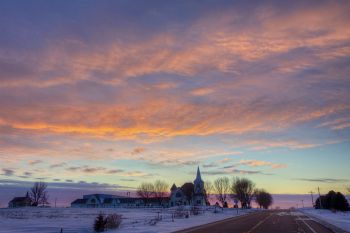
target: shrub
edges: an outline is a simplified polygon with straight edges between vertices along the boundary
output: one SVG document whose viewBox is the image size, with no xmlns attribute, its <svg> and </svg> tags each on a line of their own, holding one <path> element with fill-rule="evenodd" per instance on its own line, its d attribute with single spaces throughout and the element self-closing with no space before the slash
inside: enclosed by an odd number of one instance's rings
<svg viewBox="0 0 350 233">
<path fill-rule="evenodd" d="M 106 217 L 101 213 L 96 217 L 94 224 L 94 228 L 95 232 L 99 232 L 97 233 L 103 232 L 108 229 L 115 229 L 119 227 L 122 221 L 122 215 L 115 214 L 111 214 Z"/>
<path fill-rule="evenodd" d="M 149 223 L 148 221 L 149 225 L 153 226 L 157 224 L 157 222 L 161 221 L 157 218 L 156 218 L 149 220 Z"/>
<path fill-rule="evenodd" d="M 101 212 L 96 218 L 94 224 L 94 228 L 95 232 L 104 232 L 104 231 L 106 227 L 106 221 L 103 214 Z"/>
<path fill-rule="evenodd" d="M 115 229 L 119 227 L 122 221 L 122 215 L 116 214 L 111 214 L 107 216 L 105 220 L 106 222 L 105 228 L 106 227 L 108 229 Z"/>
<path fill-rule="evenodd" d="M 320 197 L 322 198 L 317 198 L 315 206 L 316 209 L 322 208 L 327 209 L 343 211 L 348 211 L 349 209 L 349 204 L 347 200 L 343 194 L 339 192 L 330 191 L 327 195 L 322 196 Z"/>
</svg>

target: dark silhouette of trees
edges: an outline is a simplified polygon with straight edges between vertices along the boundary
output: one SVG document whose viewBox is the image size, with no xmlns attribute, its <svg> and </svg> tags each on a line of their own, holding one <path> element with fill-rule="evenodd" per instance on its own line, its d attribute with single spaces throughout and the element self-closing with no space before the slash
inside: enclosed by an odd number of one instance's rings
<svg viewBox="0 0 350 233">
<path fill-rule="evenodd" d="M 212 183 L 210 181 L 206 181 L 205 183 L 204 181 L 204 191 L 206 203 L 206 205 L 210 205 L 209 198 L 210 194 L 211 195 L 214 188 Z"/>
<path fill-rule="evenodd" d="M 95 232 L 100 233 L 100 232 L 104 232 L 106 227 L 106 224 L 107 222 L 102 213 L 100 213 L 96 218 L 94 224 L 94 228 Z"/>
<path fill-rule="evenodd" d="M 136 192 L 138 196 L 142 198 L 145 204 L 147 204 L 150 198 L 154 196 L 154 186 L 153 184 L 148 182 L 143 182 L 145 183 L 140 183 L 142 184 L 138 187 Z"/>
<path fill-rule="evenodd" d="M 154 188 L 154 197 L 158 200 L 159 204 L 160 205 L 161 205 L 163 201 L 168 195 L 168 190 L 169 186 L 166 182 L 159 180 L 155 181 L 155 182 L 153 186 Z"/>
<path fill-rule="evenodd" d="M 36 182 L 30 190 L 29 193 L 30 198 L 33 206 L 37 206 L 41 204 L 43 205 L 48 204 L 48 197 L 49 199 L 47 188 L 47 183 L 43 182 Z"/>
<path fill-rule="evenodd" d="M 258 189 L 254 191 L 255 201 L 259 206 L 261 208 L 268 209 L 272 204 L 273 203 L 273 199 L 270 193 L 267 192 L 263 189 Z"/>
<path fill-rule="evenodd" d="M 231 190 L 233 198 L 234 198 L 238 199 L 241 203 L 241 207 L 244 208 L 250 208 L 251 201 L 254 195 L 254 190 L 255 184 L 250 180 L 246 178 L 234 178 L 232 183 Z"/>
<path fill-rule="evenodd" d="M 333 191 L 329 191 L 327 195 L 321 196 L 321 201 L 320 198 L 317 198 L 315 205 L 316 210 L 317 209 L 319 209 L 322 207 L 323 209 L 327 209 L 343 211 L 348 211 L 350 210 L 348 201 L 347 200 L 343 194 L 339 192 L 336 192 L 332 190 Z"/>
<path fill-rule="evenodd" d="M 114 214 L 110 214 L 106 216 L 104 216 L 101 212 L 95 219 L 93 228 L 96 233 L 104 232 L 109 230 L 110 229 L 115 229 L 119 227 L 122 221 L 122 215 Z M 61 231 L 62 233 L 62 230 Z"/>
<path fill-rule="evenodd" d="M 161 205 L 163 201 L 168 195 L 168 189 L 169 185 L 165 182 L 160 180 L 158 180 L 153 183 L 147 182 L 141 183 L 138 187 L 136 192 L 138 196 L 142 198 L 145 204 L 149 203 L 150 198 L 156 198 L 159 204 L 160 205 Z"/>
<path fill-rule="evenodd" d="M 186 197 L 189 204 L 191 203 L 192 198 L 194 194 L 194 184 L 192 183 L 185 183 L 181 188 L 181 189 Z"/>
<path fill-rule="evenodd" d="M 229 179 L 226 177 L 218 177 L 214 182 L 214 191 L 218 200 L 224 208 L 227 197 L 227 196 L 229 192 L 229 187 L 230 187 L 229 183 Z"/>
</svg>

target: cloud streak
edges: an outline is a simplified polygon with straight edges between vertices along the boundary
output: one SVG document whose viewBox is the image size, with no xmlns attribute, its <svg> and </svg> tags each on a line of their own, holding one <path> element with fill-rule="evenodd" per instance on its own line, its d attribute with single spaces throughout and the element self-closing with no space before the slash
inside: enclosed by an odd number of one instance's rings
<svg viewBox="0 0 350 233">
<path fill-rule="evenodd" d="M 299 178 L 295 180 L 297 180 L 310 182 L 323 183 L 346 183 L 350 182 L 350 179 L 343 179 L 327 178 L 313 178 L 315 179 L 309 178 Z"/>
</svg>

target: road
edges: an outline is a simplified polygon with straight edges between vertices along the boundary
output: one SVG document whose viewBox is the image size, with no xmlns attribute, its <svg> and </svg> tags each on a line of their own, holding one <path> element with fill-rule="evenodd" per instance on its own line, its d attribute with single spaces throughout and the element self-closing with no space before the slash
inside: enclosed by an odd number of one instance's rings
<svg viewBox="0 0 350 233">
<path fill-rule="evenodd" d="M 298 212 L 292 212 L 288 210 L 274 210 L 272 211 L 268 211 L 258 212 L 243 216 L 229 219 L 196 227 L 176 232 L 177 233 L 240 233 L 313 233 L 331 233 L 333 231 L 314 221 L 305 215 Z"/>
</svg>

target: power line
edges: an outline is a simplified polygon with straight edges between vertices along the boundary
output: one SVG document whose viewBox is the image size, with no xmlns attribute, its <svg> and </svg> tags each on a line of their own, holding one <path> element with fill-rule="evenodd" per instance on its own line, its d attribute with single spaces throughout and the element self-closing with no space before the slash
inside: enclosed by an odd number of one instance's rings
<svg viewBox="0 0 350 233">
<path fill-rule="evenodd" d="M 320 193 L 320 188 L 318 187 L 319 201 L 320 205 L 320 209 L 323 209 L 322 205 L 322 201 Z"/>
<path fill-rule="evenodd" d="M 314 201 L 313 196 L 314 192 L 312 191 L 308 192 L 311 194 L 312 204 L 313 207 L 314 205 Z"/>
</svg>

